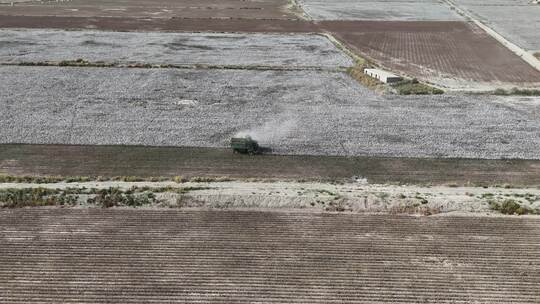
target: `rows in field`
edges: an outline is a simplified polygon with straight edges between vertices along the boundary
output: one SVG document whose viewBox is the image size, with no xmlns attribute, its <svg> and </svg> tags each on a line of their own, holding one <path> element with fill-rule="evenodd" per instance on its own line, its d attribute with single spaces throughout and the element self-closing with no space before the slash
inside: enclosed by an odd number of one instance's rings
<svg viewBox="0 0 540 304">
<path fill-rule="evenodd" d="M 0 216 L 0 255 L 0 302 L 93 302 L 119 301 L 128 303 L 177 302 L 225 303 L 262 301 L 266 303 L 461 303 L 536 303 L 539 298 L 536 288 L 540 279 L 540 268 L 535 263 L 540 257 L 540 220 L 531 218 L 465 218 L 455 217 L 433 218 L 235 211 L 181 211 L 77 209 L 22 209 L 1 211 Z"/>
<path fill-rule="evenodd" d="M 390 69 L 398 71 L 430 81 L 451 86 L 456 81 L 498 82 L 519 84 L 540 83 L 540 73 L 516 56 L 474 25 L 462 22 L 331 22 L 322 22 L 322 27 L 335 31 L 337 36 L 362 54 Z"/>
</svg>

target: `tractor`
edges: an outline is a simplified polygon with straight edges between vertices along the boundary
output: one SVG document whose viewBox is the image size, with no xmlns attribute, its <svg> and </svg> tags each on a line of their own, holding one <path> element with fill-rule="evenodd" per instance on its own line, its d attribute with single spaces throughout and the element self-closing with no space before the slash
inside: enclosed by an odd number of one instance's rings
<svg viewBox="0 0 540 304">
<path fill-rule="evenodd" d="M 234 153 L 249 154 L 251 155 L 260 153 L 260 148 L 256 140 L 252 139 L 249 135 L 244 137 L 235 137 L 231 138 L 230 145 Z"/>
</svg>

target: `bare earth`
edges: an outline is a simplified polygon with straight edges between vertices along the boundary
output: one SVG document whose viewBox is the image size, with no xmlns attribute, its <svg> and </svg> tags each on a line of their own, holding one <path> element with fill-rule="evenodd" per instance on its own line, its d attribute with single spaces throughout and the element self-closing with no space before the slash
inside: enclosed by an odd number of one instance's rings
<svg viewBox="0 0 540 304">
<path fill-rule="evenodd" d="M 284 0 L 224 0 L 220 1 L 206 0 L 183 0 L 179 1 L 167 0 L 147 1 L 107 0 L 91 1 L 91 4 L 86 0 L 72 0 L 60 2 L 54 1 L 17 2 L 14 6 L 0 5 L 0 15 L 50 16 L 91 17 L 124 17 L 155 18 L 239 18 L 260 19 L 294 19 L 295 15 L 287 11 L 288 1 Z"/>
<path fill-rule="evenodd" d="M 349 180 L 354 177 L 364 178 L 373 183 L 393 183 L 447 185 L 510 185 L 534 187 L 540 186 L 540 161 L 526 160 L 500 160 L 368 157 L 339 157 L 267 155 L 260 155 L 254 157 L 234 154 L 228 149 L 126 146 L 84 146 L 62 145 L 0 145 L 0 174 L 23 176 L 102 176 L 106 177 L 123 176 L 135 176 L 144 177 L 161 176 L 168 177 L 181 176 L 185 178 L 202 177 L 227 177 L 243 179 L 256 178 L 298 180 Z"/>
<path fill-rule="evenodd" d="M 536 262 L 540 259 L 540 223 L 539 219 L 521 218 L 366 216 L 332 214 L 220 211 L 133 210 L 73 209 L 19 209 L 0 211 L 0 303 L 55 303 L 59 302 L 98 303 L 200 302 L 205 303 L 253 303 L 261 300 L 265 303 L 537 303 L 540 299 L 537 288 L 540 283 L 540 268 Z"/>
</svg>

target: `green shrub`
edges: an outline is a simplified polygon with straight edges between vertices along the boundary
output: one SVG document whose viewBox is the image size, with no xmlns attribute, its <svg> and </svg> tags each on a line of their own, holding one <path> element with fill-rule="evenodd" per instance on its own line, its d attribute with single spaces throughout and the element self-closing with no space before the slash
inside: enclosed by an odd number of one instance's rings
<svg viewBox="0 0 540 304">
<path fill-rule="evenodd" d="M 37 188 L 24 188 L 22 189 L 4 189 L 0 190 L 0 206 L 4 208 L 16 208 L 38 206 L 72 205 L 77 204 L 78 196 L 71 193 L 55 189 Z"/>
<path fill-rule="evenodd" d="M 536 211 L 532 209 L 525 206 L 520 205 L 519 203 L 514 200 L 510 199 L 503 201 L 502 204 L 492 201 L 490 203 L 490 208 L 493 210 L 498 211 L 503 214 L 512 215 L 518 215 L 533 214 L 537 213 Z"/>
<path fill-rule="evenodd" d="M 526 96 L 540 96 L 540 90 L 536 89 L 522 89 L 514 88 L 508 91 L 504 89 L 499 88 L 494 91 L 493 92 L 494 95 L 509 96 L 507 95 Z"/>
<path fill-rule="evenodd" d="M 433 87 L 429 85 L 418 82 L 415 78 L 411 80 L 404 80 L 394 84 L 392 86 L 397 92 L 398 94 L 403 95 L 432 95 L 443 94 L 444 92 L 443 90 Z"/>
</svg>

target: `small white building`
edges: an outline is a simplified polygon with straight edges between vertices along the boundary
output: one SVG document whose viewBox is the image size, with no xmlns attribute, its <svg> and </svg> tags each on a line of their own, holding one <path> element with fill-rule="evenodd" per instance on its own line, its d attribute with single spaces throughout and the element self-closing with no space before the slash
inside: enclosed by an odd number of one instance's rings
<svg viewBox="0 0 540 304">
<path fill-rule="evenodd" d="M 371 77 L 375 78 L 384 83 L 389 83 L 389 84 L 401 81 L 402 77 L 396 75 L 386 71 L 379 69 L 375 69 L 368 68 L 364 69 L 364 74 L 366 74 Z"/>
</svg>

